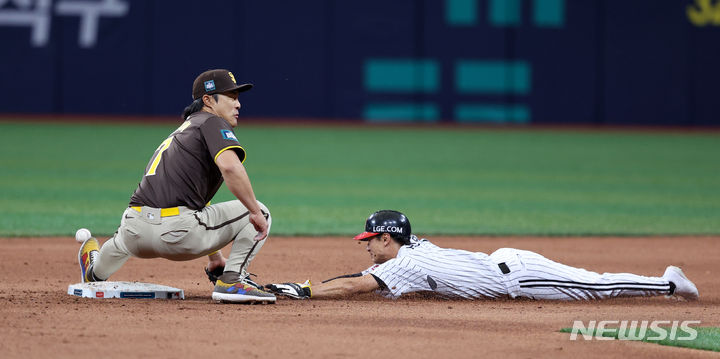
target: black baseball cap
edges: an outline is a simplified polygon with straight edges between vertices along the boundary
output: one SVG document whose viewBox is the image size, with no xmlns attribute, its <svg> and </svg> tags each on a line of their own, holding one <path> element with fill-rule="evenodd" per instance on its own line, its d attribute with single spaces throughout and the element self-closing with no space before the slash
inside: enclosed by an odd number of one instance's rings
<svg viewBox="0 0 720 359">
<path fill-rule="evenodd" d="M 370 215 L 366 221 L 365 228 L 365 232 L 361 233 L 354 237 L 355 240 L 366 241 L 373 237 L 383 233 L 389 233 L 400 239 L 406 244 L 410 243 L 411 229 L 409 220 L 403 213 L 392 210 L 381 210 Z"/>
<path fill-rule="evenodd" d="M 207 94 L 208 95 L 233 91 L 242 92 L 249 90 L 253 87 L 253 84 L 248 83 L 242 84 L 237 84 L 234 75 L 230 71 L 223 69 L 212 69 L 204 72 L 197 76 L 193 83 L 193 90 L 192 92 L 193 100 L 196 100 Z"/>
</svg>

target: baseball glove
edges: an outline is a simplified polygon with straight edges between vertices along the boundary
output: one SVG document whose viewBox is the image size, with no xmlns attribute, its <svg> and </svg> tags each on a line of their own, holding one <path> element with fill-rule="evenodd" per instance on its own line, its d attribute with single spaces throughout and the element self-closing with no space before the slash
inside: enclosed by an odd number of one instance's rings
<svg viewBox="0 0 720 359">
<path fill-rule="evenodd" d="M 217 267 L 211 271 L 206 266 L 205 269 L 205 273 L 207 274 L 208 278 L 213 285 L 215 285 L 219 277 L 223 274 L 224 270 L 224 266 L 220 266 L 222 267 Z"/>
</svg>

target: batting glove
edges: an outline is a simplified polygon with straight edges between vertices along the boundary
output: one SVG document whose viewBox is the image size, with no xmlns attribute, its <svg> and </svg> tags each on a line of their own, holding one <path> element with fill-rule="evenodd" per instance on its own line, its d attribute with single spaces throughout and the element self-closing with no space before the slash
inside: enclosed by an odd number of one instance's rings
<svg viewBox="0 0 720 359">
<path fill-rule="evenodd" d="M 289 297 L 295 299 L 303 299 L 312 298 L 311 282 L 308 280 L 303 283 L 288 283 L 268 284 L 264 286 L 265 289 L 275 294 Z"/>
</svg>

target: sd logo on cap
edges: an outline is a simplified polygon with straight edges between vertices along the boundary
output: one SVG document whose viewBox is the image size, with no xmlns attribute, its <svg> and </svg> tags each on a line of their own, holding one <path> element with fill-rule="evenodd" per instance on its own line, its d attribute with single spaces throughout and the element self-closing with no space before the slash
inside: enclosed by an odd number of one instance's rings
<svg viewBox="0 0 720 359">
<path fill-rule="evenodd" d="M 208 95 L 235 91 L 242 92 L 249 90 L 253 87 L 253 84 L 247 83 L 238 85 L 233 74 L 229 71 L 224 69 L 212 69 L 204 72 L 197 76 L 193 83 L 193 93 L 192 91 L 193 100 L 196 100 L 207 94 Z"/>
</svg>

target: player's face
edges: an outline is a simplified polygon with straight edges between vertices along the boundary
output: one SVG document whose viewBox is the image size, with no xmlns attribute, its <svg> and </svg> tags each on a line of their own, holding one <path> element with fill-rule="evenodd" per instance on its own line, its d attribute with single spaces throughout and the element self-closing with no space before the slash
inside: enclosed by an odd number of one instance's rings
<svg viewBox="0 0 720 359">
<path fill-rule="evenodd" d="M 238 113 L 241 106 L 238 100 L 238 92 L 230 92 L 226 93 L 218 94 L 218 98 L 212 109 L 214 110 L 215 114 L 224 119 L 233 127 L 237 126 L 238 117 Z"/>
<path fill-rule="evenodd" d="M 370 255 L 372 261 L 376 264 L 381 264 L 392 258 L 388 257 L 388 246 L 386 246 L 382 236 L 378 235 L 368 240 L 366 248 Z"/>
</svg>

